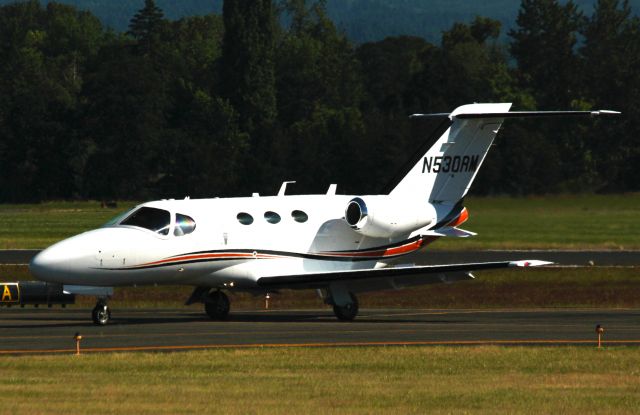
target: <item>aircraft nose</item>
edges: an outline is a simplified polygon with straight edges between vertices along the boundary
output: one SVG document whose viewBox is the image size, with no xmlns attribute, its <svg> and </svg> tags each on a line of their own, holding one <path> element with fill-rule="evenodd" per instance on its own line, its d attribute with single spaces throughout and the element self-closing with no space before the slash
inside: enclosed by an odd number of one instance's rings
<svg viewBox="0 0 640 415">
<path fill-rule="evenodd" d="M 63 255 L 64 251 L 56 244 L 38 253 L 31 261 L 29 265 L 29 269 L 33 276 L 40 280 L 48 281 L 55 277 L 60 271 L 63 271 L 65 259 Z"/>
<path fill-rule="evenodd" d="M 55 244 L 37 254 L 30 263 L 29 268 L 33 276 L 42 281 L 55 282 L 65 282 L 65 278 L 70 276 L 91 264 L 88 263 L 95 255 L 90 245 L 85 243 L 82 239 L 75 237 Z"/>
</svg>

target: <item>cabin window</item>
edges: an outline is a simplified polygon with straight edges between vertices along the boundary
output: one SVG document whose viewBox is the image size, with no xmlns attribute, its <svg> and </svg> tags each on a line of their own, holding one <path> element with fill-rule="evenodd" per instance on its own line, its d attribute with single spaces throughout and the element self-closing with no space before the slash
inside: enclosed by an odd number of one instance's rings
<svg viewBox="0 0 640 415">
<path fill-rule="evenodd" d="M 272 224 L 276 224 L 280 222 L 282 220 L 281 219 L 280 215 L 276 213 L 271 211 L 267 211 L 266 213 L 265 211 L 264 217 L 266 221 Z"/>
<path fill-rule="evenodd" d="M 242 212 L 237 215 L 237 219 L 240 223 L 244 225 L 248 225 L 252 224 L 254 220 L 252 216 L 250 214 L 243 212 Z"/>
<path fill-rule="evenodd" d="M 176 220 L 174 230 L 174 236 L 181 236 L 189 234 L 193 232 L 196 228 L 196 224 L 194 220 L 190 217 L 186 215 L 180 214 L 176 214 Z"/>
<path fill-rule="evenodd" d="M 156 208 L 148 207 L 142 207 L 134 212 L 119 224 L 143 228 L 157 233 L 161 235 L 168 235 L 170 226 L 171 216 L 168 211 Z"/>
<path fill-rule="evenodd" d="M 293 210 L 291 214 L 293 219 L 297 222 L 302 223 L 306 222 L 308 219 L 308 215 L 304 212 L 300 210 Z"/>
</svg>

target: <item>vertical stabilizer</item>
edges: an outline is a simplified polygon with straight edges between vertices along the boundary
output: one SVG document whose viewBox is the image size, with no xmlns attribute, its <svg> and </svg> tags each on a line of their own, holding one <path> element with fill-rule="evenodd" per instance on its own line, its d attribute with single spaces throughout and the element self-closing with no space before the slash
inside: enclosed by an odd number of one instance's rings
<svg viewBox="0 0 640 415">
<path fill-rule="evenodd" d="M 391 196 L 406 199 L 427 199 L 431 203 L 455 203 L 464 197 L 468 191 L 504 119 L 500 118 L 499 114 L 508 112 L 511 106 L 510 102 L 496 104 L 472 104 L 459 107 L 449 115 L 452 124 L 397 185 L 390 193 Z M 492 114 L 486 118 L 482 118 L 482 114 Z"/>
</svg>

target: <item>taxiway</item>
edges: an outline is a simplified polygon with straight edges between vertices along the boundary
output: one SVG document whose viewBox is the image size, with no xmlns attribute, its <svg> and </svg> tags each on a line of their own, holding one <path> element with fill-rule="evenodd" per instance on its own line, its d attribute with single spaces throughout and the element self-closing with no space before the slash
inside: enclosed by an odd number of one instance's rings
<svg viewBox="0 0 640 415">
<path fill-rule="evenodd" d="M 329 309 L 310 311 L 238 311 L 232 314 L 228 321 L 214 322 L 195 309 L 133 310 L 114 309 L 112 323 L 103 327 L 92 325 L 88 310 L 75 308 L 65 309 L 28 309 L 0 308 L 0 354 L 39 353 L 71 353 L 75 350 L 74 333 L 83 335 L 82 348 L 85 352 L 145 350 L 149 351 L 180 350 L 225 347 L 242 347 L 400 345 L 544 344 L 549 345 L 573 344 L 594 345 L 596 340 L 595 327 L 598 323 L 605 328 L 604 344 L 640 344 L 640 309 L 607 310 L 603 309 L 529 310 L 400 310 L 364 309 L 354 322 L 338 322 Z"/>
</svg>

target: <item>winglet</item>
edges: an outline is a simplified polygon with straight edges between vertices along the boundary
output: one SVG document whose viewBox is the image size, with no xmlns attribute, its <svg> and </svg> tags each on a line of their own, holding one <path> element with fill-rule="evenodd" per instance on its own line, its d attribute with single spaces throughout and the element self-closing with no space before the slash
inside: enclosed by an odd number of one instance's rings
<svg viewBox="0 0 640 415">
<path fill-rule="evenodd" d="M 553 262 L 538 260 L 520 260 L 518 261 L 513 261 L 509 262 L 509 266 L 512 267 L 529 267 L 542 266 L 555 264 Z"/>
</svg>

